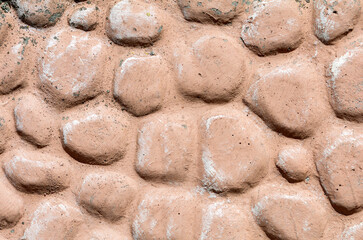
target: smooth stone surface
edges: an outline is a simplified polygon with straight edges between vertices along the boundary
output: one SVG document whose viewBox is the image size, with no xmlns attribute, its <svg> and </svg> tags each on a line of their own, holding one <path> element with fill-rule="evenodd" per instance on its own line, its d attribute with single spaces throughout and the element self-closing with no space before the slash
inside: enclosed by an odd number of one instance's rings
<svg viewBox="0 0 363 240">
<path fill-rule="evenodd" d="M 22 197 L 18 194 L 1 180 L 0 183 L 0 230 L 9 228 L 17 224 L 17 223 L 22 217 L 24 213 L 24 203 Z"/>
<path fill-rule="evenodd" d="M 69 25 L 75 28 L 77 28 L 85 31 L 89 31 L 94 30 L 97 26 L 98 25 L 99 9 L 96 5 L 88 5 L 85 7 L 81 7 L 75 10 L 72 14 L 68 19 Z"/>
<path fill-rule="evenodd" d="M 51 193 L 61 191 L 69 187 L 71 178 L 71 166 L 67 160 L 49 154 L 36 152 L 27 152 L 19 150 L 11 154 L 11 158 L 7 161 L 4 162 L 3 168 L 6 175 L 10 181 L 18 190 L 31 193 Z"/>
</svg>

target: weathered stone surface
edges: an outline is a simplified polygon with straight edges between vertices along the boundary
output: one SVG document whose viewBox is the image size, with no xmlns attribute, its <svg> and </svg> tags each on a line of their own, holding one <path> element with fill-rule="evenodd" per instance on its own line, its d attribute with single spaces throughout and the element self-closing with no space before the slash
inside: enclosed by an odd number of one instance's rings
<svg viewBox="0 0 363 240">
<path fill-rule="evenodd" d="M 81 230 L 79 231 L 77 235 L 74 239 L 77 240 L 132 240 L 131 234 L 114 230 L 110 228 L 102 226 L 97 226 L 92 225 L 92 226 L 85 227 Z"/>
<path fill-rule="evenodd" d="M 168 72 L 167 67 L 160 56 L 152 56 L 150 57 L 133 57 L 126 59 L 116 71 L 114 82 L 114 96 L 121 104 L 125 106 L 128 111 L 137 116 L 141 116 L 156 111 L 161 108 L 166 90 L 165 85 L 167 84 Z"/>
<path fill-rule="evenodd" d="M 363 69 L 363 44 L 362 39 L 358 39 L 357 41 L 349 44 L 346 50 L 331 63 L 328 70 L 328 85 L 330 93 L 330 102 L 336 114 L 340 117 L 360 122 L 363 122 L 363 87 L 362 83 Z"/>
<path fill-rule="evenodd" d="M 106 32 L 109 38 L 117 44 L 138 45 L 151 45 L 159 38 L 163 28 L 159 19 L 158 14 L 152 6 L 140 2 L 136 0 L 122 0 L 117 3 L 110 9 L 106 28 Z"/>
<path fill-rule="evenodd" d="M 216 36 L 205 36 L 197 40 L 193 45 L 191 49 L 186 52 L 176 53 L 176 66 L 178 74 L 177 81 L 177 86 L 179 90 L 183 95 L 201 98 L 205 101 L 212 102 L 228 101 L 234 98 L 244 77 L 245 65 L 242 57 L 243 53 L 236 42 L 232 39 L 222 35 Z"/>
<path fill-rule="evenodd" d="M 226 23 L 231 22 L 235 18 L 239 11 L 240 7 L 239 1 L 229 0 L 225 1 L 211 0 L 178 0 L 178 4 L 183 14 L 185 19 L 190 21 L 207 22 Z"/>
<path fill-rule="evenodd" d="M 314 17 L 314 27 L 315 35 L 324 43 L 328 44 L 341 37 L 345 34 L 352 30 L 354 26 L 357 22 L 360 15 L 361 7 L 360 1 L 356 0 L 315 0 L 314 3 L 313 13 Z"/>
<path fill-rule="evenodd" d="M 18 190 L 26 192 L 47 193 L 57 192 L 63 190 L 69 186 L 71 175 L 71 166 L 67 160 L 48 154 L 44 154 L 37 152 L 27 152 L 18 150 L 10 155 L 10 159 L 4 163 L 3 168 L 6 175 L 10 181 Z"/>
<path fill-rule="evenodd" d="M 20 19 L 26 23 L 34 27 L 49 27 L 54 25 L 58 22 L 70 1 L 68 0 L 10 0 L 15 8 Z"/>
<path fill-rule="evenodd" d="M 55 240 L 70 239 L 74 239 L 79 229 L 83 222 L 82 215 L 80 211 L 76 208 L 63 200 L 53 198 L 48 200 L 41 202 L 36 210 L 34 211 L 30 225 L 26 229 L 21 239 L 24 240 L 47 240 L 51 239 Z"/>
<path fill-rule="evenodd" d="M 96 215 L 99 215 L 109 220 L 114 221 L 119 219 L 125 215 L 127 208 L 134 198 L 136 193 L 136 183 L 130 178 L 124 175 L 114 172 L 103 172 L 95 173 L 97 172 L 86 175 L 83 181 L 78 197 L 79 204 L 85 208 L 89 212 Z"/>
<path fill-rule="evenodd" d="M 41 96 L 37 96 L 32 94 L 28 94 L 21 97 L 14 110 L 15 121 L 16 123 L 16 128 L 18 132 L 23 138 L 32 143 L 38 146 L 47 146 L 57 130 L 56 118 L 55 115 L 49 107 L 41 98 Z"/>
<path fill-rule="evenodd" d="M 252 120 L 245 114 L 233 109 L 221 109 L 214 110 L 204 115 L 200 128 L 201 140 L 201 161 L 203 169 L 202 178 L 203 185 L 208 189 L 218 192 L 229 191 L 243 191 L 255 185 L 267 174 L 268 164 L 271 155 L 269 147 L 270 145 L 266 138 L 266 134 L 263 129 Z"/>
<path fill-rule="evenodd" d="M 26 67 L 24 60 L 24 54 L 27 48 L 28 40 L 24 40 L 12 46 L 5 46 L 0 55 L 0 94 L 7 94 L 11 92 L 23 84 L 24 80 L 23 71 L 22 67 Z"/>
<path fill-rule="evenodd" d="M 92 37 L 90 35 L 79 30 L 61 30 L 50 37 L 46 47 L 42 58 L 40 58 L 38 66 L 39 69 L 40 87 L 56 104 L 62 103 L 66 105 L 72 105 L 79 103 L 96 96 L 100 91 L 100 86 L 103 75 L 104 64 L 106 47 L 100 39 Z"/>
<path fill-rule="evenodd" d="M 6 150 L 9 140 L 11 137 L 11 130 L 10 130 L 14 123 L 13 123 L 12 119 L 11 114 L 8 109 L 2 106 L 0 106 L 0 154 L 4 152 Z"/>
<path fill-rule="evenodd" d="M 311 170 L 313 163 L 313 156 L 312 152 L 302 146 L 298 145 L 287 145 L 280 150 L 277 158 L 276 165 L 284 177 L 288 180 L 292 182 L 297 182 L 305 180 Z"/>
<path fill-rule="evenodd" d="M 302 43 L 302 32 L 301 13 L 299 12 L 298 5 L 294 0 L 275 0 L 273 1 L 253 1 L 251 9 L 253 8 L 252 12 L 243 23 L 241 35 L 244 43 L 249 49 L 260 55 L 266 55 L 274 53 L 291 51 L 297 48 Z"/>
<path fill-rule="evenodd" d="M 270 238 L 283 240 L 292 239 L 296 240 L 303 239 L 309 239 L 313 240 L 322 238 L 327 222 L 327 212 L 316 196 L 306 190 L 290 188 L 283 188 L 275 185 L 275 186 L 266 185 L 260 190 L 254 200 L 252 208 L 252 212 L 257 222 Z"/>
<path fill-rule="evenodd" d="M 90 31 L 95 29 L 98 24 L 98 15 L 99 9 L 97 6 L 93 5 L 89 5 L 85 7 L 81 7 L 75 10 L 72 14 L 68 19 L 69 25 L 75 28 L 77 28 L 86 31 Z"/>
<path fill-rule="evenodd" d="M 128 143 L 129 123 L 125 116 L 104 107 L 100 107 L 87 112 L 76 113 L 71 117 L 71 121 L 66 122 L 61 129 L 62 141 L 64 149 L 74 158 L 79 161 L 84 163 L 93 164 L 107 165 L 121 159 L 126 154 L 126 147 Z"/>
<path fill-rule="evenodd" d="M 183 240 L 196 239 L 195 234 L 199 234 L 199 224 L 201 220 L 199 201 L 189 192 L 183 190 L 179 190 L 164 188 L 166 189 L 157 189 L 150 191 L 140 200 L 136 216 L 134 219 L 132 226 L 133 239 L 137 240 L 158 239 L 174 239 Z"/>
<path fill-rule="evenodd" d="M 1 180 L 0 183 L 0 230 L 14 226 L 20 219 L 23 216 L 24 212 L 24 205 L 22 197 L 16 193 L 15 192 L 15 191 L 11 189 Z"/>
<path fill-rule="evenodd" d="M 326 136 L 326 144 L 320 154 L 316 163 L 317 169 L 320 176 L 320 181 L 326 193 L 335 209 L 339 212 L 345 214 L 350 214 L 359 211 L 363 208 L 363 187 L 362 189 L 361 184 L 363 169 L 363 133 L 361 129 L 343 128 L 334 127 Z"/>
<path fill-rule="evenodd" d="M 341 234 L 340 239 L 343 240 L 361 240 L 363 235 L 363 221 L 356 221 L 355 223 L 351 224 L 346 224 L 346 225 L 343 232 Z"/>
<path fill-rule="evenodd" d="M 295 63 L 287 62 L 281 62 L 276 66 L 271 66 L 260 68 L 254 76 L 253 81 L 248 90 L 244 98 L 244 102 L 268 124 L 271 128 L 288 136 L 298 138 L 304 138 L 311 135 L 323 116 L 327 109 L 323 102 L 324 98 L 324 85 L 323 81 L 319 81 L 319 76 L 311 63 L 299 60 Z"/>
<path fill-rule="evenodd" d="M 4 42 L 4 41 L 6 38 L 10 29 L 11 24 L 9 22 L 10 18 L 9 15 L 11 15 L 10 10 L 10 6 L 8 2 L 1 2 L 0 5 L 0 47 Z"/>
<path fill-rule="evenodd" d="M 143 123 L 138 132 L 138 140 L 137 159 L 135 165 L 136 170 L 141 177 L 148 179 L 176 180 L 183 181 L 186 177 L 192 160 L 195 155 L 197 143 L 197 133 L 193 123 L 189 117 L 181 114 L 168 115 L 170 116 L 159 115 Z"/>
</svg>

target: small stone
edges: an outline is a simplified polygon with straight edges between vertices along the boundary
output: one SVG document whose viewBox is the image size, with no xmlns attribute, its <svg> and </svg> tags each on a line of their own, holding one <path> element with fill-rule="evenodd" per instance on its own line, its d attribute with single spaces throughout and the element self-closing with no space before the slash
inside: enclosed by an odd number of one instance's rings
<svg viewBox="0 0 363 240">
<path fill-rule="evenodd" d="M 12 46 L 4 46 L 3 50 L 0 54 L 0 94 L 7 94 L 11 92 L 22 85 L 24 81 L 22 68 L 26 67 L 24 60 L 24 53 L 26 52 L 27 44 L 27 40 Z"/>
<path fill-rule="evenodd" d="M 109 15 L 107 20 L 106 31 L 107 34 L 110 39 L 117 44 L 136 45 L 151 45 L 159 38 L 163 28 L 159 21 L 158 15 L 152 6 L 148 6 L 136 0 L 121 0 L 109 10 Z"/>
<path fill-rule="evenodd" d="M 201 127 L 201 159 L 203 170 L 202 182 L 205 187 L 216 192 L 233 191 L 244 191 L 257 184 L 267 173 L 270 156 L 270 147 L 267 140 L 267 136 L 263 129 L 245 114 L 233 109 L 221 109 L 210 112 L 203 117 Z"/>
<path fill-rule="evenodd" d="M 204 22 L 227 23 L 231 22 L 235 18 L 239 12 L 240 8 L 238 7 L 240 6 L 239 1 L 231 0 L 222 1 L 214 0 L 178 0 L 178 4 L 183 14 L 185 19 L 189 21 L 195 21 L 204 23 Z"/>
<path fill-rule="evenodd" d="M 310 192 L 302 189 L 298 191 L 294 188 L 289 187 L 283 188 L 279 186 L 271 185 L 265 185 L 259 190 L 252 207 L 252 213 L 259 226 L 262 228 L 271 239 L 275 239 L 288 240 L 292 239 L 296 240 L 301 239 L 317 240 L 322 238 L 327 222 L 328 217 L 327 212 L 317 197 Z"/>
<path fill-rule="evenodd" d="M 159 115 L 143 123 L 139 130 L 138 139 L 137 158 L 135 166 L 137 173 L 144 178 L 149 179 L 155 179 L 167 181 L 174 181 L 172 180 L 182 181 L 186 178 L 191 161 L 195 155 L 197 143 L 196 135 L 197 136 L 196 130 L 189 118 L 182 115 L 173 114 L 175 115 L 161 116 Z"/>
<path fill-rule="evenodd" d="M 308 175 L 311 169 L 313 162 L 313 157 L 312 152 L 305 148 L 299 145 L 288 145 L 281 149 L 279 153 L 277 158 L 276 165 L 284 177 L 289 181 L 293 182 L 297 182 L 304 181 Z"/>
<path fill-rule="evenodd" d="M 100 39 L 91 37 L 89 34 L 79 30 L 70 30 L 66 29 L 58 32 L 50 37 L 44 52 L 44 57 L 40 58 L 39 69 L 39 77 L 41 81 L 40 87 L 50 98 L 56 104 L 62 103 L 63 105 L 70 106 L 87 100 L 94 97 L 100 93 L 100 86 L 102 81 L 106 48 Z"/>
<path fill-rule="evenodd" d="M 21 196 L 20 196 L 13 190 L 9 187 L 1 180 L 0 183 L 0 230 L 4 229 L 9 228 L 17 224 L 17 223 L 23 215 L 24 213 L 24 204 Z"/>
<path fill-rule="evenodd" d="M 334 127 L 328 133 L 325 140 L 326 144 L 320 154 L 316 162 L 316 166 L 320 177 L 321 184 L 326 194 L 330 200 L 334 208 L 339 212 L 345 214 L 350 214 L 361 211 L 363 207 L 363 188 L 361 187 L 361 183 L 363 171 L 363 131 L 360 129 Z"/>
<path fill-rule="evenodd" d="M 338 57 L 330 64 L 327 75 L 329 76 L 328 85 L 330 93 L 330 102 L 337 116 L 350 120 L 361 122 L 363 122 L 363 87 L 362 83 L 363 69 L 363 43 L 361 39 L 359 39 L 353 48 L 349 44 L 348 50 Z"/>
<path fill-rule="evenodd" d="M 55 133 L 56 125 L 56 121 L 53 113 L 46 104 L 45 102 L 38 98 L 41 97 L 30 94 L 21 97 L 14 110 L 14 114 L 16 123 L 16 128 L 19 134 L 26 140 L 38 146 L 43 147 L 48 145 Z"/>
<path fill-rule="evenodd" d="M 340 38 L 353 29 L 359 18 L 361 9 L 360 5 L 360 1 L 354 0 L 315 0 L 313 6 L 314 26 L 315 34 L 323 43 L 327 44 L 331 43 L 335 40 Z"/>
<path fill-rule="evenodd" d="M 100 173 L 91 173 L 86 176 L 80 188 L 80 191 L 78 197 L 79 204 L 83 206 L 87 211 L 95 215 L 99 215 L 109 220 L 114 221 L 118 220 L 125 215 L 128 207 L 135 197 L 136 191 L 136 183 L 130 178 L 124 175 L 114 172 L 104 172 Z"/>
<path fill-rule="evenodd" d="M 116 111 L 112 111 L 104 107 L 100 107 L 84 113 L 75 113 L 71 119 L 74 119 L 64 123 L 61 129 L 62 139 L 63 146 L 67 153 L 77 160 L 83 163 L 105 165 L 111 164 L 116 161 L 122 159 L 126 152 L 126 147 L 128 143 L 129 123 L 125 116 Z"/>
<path fill-rule="evenodd" d="M 197 239 L 195 234 L 199 234 L 200 230 L 201 215 L 200 204 L 194 195 L 189 192 L 180 189 L 176 191 L 173 189 L 165 188 L 163 189 L 154 189 L 148 192 L 140 201 L 137 208 L 137 213 L 132 225 L 133 239 L 137 240 L 158 239 L 173 239 L 184 240 Z"/>
<path fill-rule="evenodd" d="M 17 12 L 19 18 L 24 22 L 34 27 L 49 27 L 55 25 L 59 20 L 62 16 L 66 8 L 69 3 L 69 0 L 11 0 L 12 3 Z"/>
<path fill-rule="evenodd" d="M 140 58 L 133 57 L 126 59 L 116 71 L 114 82 L 114 96 L 121 104 L 125 106 L 128 111 L 137 116 L 147 115 L 161 108 L 164 99 L 166 88 L 166 81 L 168 77 L 168 69 L 160 56 L 152 56 L 150 57 L 138 57 Z"/>
<path fill-rule="evenodd" d="M 302 31 L 301 14 L 299 11 L 297 3 L 292 0 L 276 0 L 274 1 L 253 1 L 251 6 L 252 10 L 251 13 L 243 23 L 241 35 L 244 43 L 249 49 L 260 55 L 265 55 L 283 52 L 289 52 L 297 48 L 301 44 L 303 35 Z"/>
<path fill-rule="evenodd" d="M 69 25 L 75 28 L 77 28 L 86 31 L 90 31 L 95 29 L 98 24 L 98 6 L 97 8 L 94 4 L 85 7 L 81 7 L 75 10 L 72 14 L 68 19 Z"/>
<path fill-rule="evenodd" d="M 18 151 L 11 154 L 10 160 L 6 161 L 3 166 L 4 171 L 7 177 L 14 186 L 20 191 L 34 193 L 51 193 L 61 191 L 69 187 L 70 183 L 71 167 L 67 160 L 48 154 L 36 152 L 30 152 Z"/>
<path fill-rule="evenodd" d="M 236 95 L 244 77 L 245 65 L 242 57 L 243 53 L 236 42 L 232 39 L 221 35 L 217 37 L 211 36 L 205 36 L 199 39 L 193 44 L 192 49 L 185 52 L 176 53 L 176 66 L 178 73 L 177 82 L 177 86 L 182 95 L 200 98 L 207 102 L 225 102 L 233 99 Z"/>
<path fill-rule="evenodd" d="M 302 60 L 296 62 L 279 62 L 276 66 L 260 67 L 253 78 L 253 82 L 250 86 L 243 101 L 274 130 L 282 133 L 287 136 L 297 138 L 305 138 L 311 135 L 328 110 L 328 106 L 324 106 L 325 92 L 321 90 L 325 87 L 323 81 L 319 81 L 319 76 L 315 70 L 315 67 L 311 64 Z"/>
<path fill-rule="evenodd" d="M 76 207 L 72 206 L 62 200 L 53 198 L 48 200 L 41 202 L 36 210 L 34 211 L 30 225 L 25 231 L 23 236 L 20 240 L 48 240 L 52 239 L 56 240 L 67 239 L 74 239 L 79 229 L 83 223 L 82 214 Z"/>
</svg>

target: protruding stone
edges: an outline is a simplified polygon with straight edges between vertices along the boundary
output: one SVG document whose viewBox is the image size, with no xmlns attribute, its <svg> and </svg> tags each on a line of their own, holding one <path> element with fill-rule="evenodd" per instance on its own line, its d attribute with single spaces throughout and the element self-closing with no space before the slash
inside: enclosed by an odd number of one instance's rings
<svg viewBox="0 0 363 240">
<path fill-rule="evenodd" d="M 56 130 L 56 121 L 53 113 L 46 104 L 46 103 L 38 98 L 41 96 L 36 96 L 31 94 L 27 94 L 29 95 L 22 96 L 20 100 L 17 104 L 14 110 L 15 119 L 16 123 L 16 128 L 18 132 L 23 138 L 32 143 L 38 146 L 44 146 L 48 145 L 51 139 L 54 135 Z"/>
<path fill-rule="evenodd" d="M 81 186 L 78 198 L 79 203 L 88 211 L 93 214 L 101 216 L 112 221 L 118 220 L 126 214 L 127 208 L 134 198 L 136 193 L 136 183 L 128 177 L 114 172 L 104 172 L 100 173 L 91 173 L 86 176 Z"/>
<path fill-rule="evenodd" d="M 7 177 L 10 181 L 18 190 L 26 192 L 49 193 L 60 191 L 68 187 L 70 183 L 71 167 L 68 161 L 64 159 L 56 157 L 52 155 L 35 152 L 24 152 L 19 150 L 11 155 L 11 159 L 5 162 L 3 167 Z"/>
<path fill-rule="evenodd" d="M 275 0 L 273 1 L 253 1 L 252 6 L 253 9 L 248 17 L 243 23 L 241 35 L 243 41 L 248 48 L 259 55 L 266 55 L 281 52 L 288 52 L 294 50 L 301 44 L 303 35 L 302 30 L 302 25 L 300 17 L 301 15 L 298 8 L 298 4 L 292 0 Z"/>
<path fill-rule="evenodd" d="M 176 67 L 178 72 L 177 85 L 178 89 L 183 95 L 201 98 L 205 101 L 210 102 L 228 101 L 234 98 L 244 77 L 245 66 L 242 58 L 243 54 L 237 43 L 232 39 L 221 35 L 217 37 L 211 36 L 204 36 L 194 43 L 191 49 L 187 51 L 176 53 Z"/>
<path fill-rule="evenodd" d="M 114 86 L 114 96 L 121 104 L 125 106 L 128 111 L 137 116 L 145 115 L 155 111 L 161 108 L 163 102 L 166 89 L 167 78 L 169 73 L 167 67 L 160 56 L 152 56 L 150 57 L 139 57 L 141 58 L 132 57 L 125 60 L 116 72 Z"/>
<path fill-rule="evenodd" d="M 195 196 L 184 190 L 178 190 L 166 188 L 164 189 L 149 190 L 139 203 L 137 213 L 132 226 L 133 239 L 137 240 L 158 239 L 174 239 L 183 240 L 198 239 L 194 236 L 200 232 L 201 212 L 200 205 Z"/>
<path fill-rule="evenodd" d="M 89 164 L 94 164 L 107 165 L 121 159 L 125 155 L 126 149 L 128 143 L 129 123 L 125 116 L 116 111 L 112 111 L 102 107 L 84 113 L 76 114 L 70 118 L 74 120 L 69 121 L 62 126 L 61 130 L 63 147 L 72 157 L 81 162 Z"/>
<path fill-rule="evenodd" d="M 298 145 L 288 145 L 281 149 L 279 153 L 277 158 L 276 165 L 284 177 L 289 181 L 293 182 L 297 182 L 305 180 L 308 176 L 311 170 L 311 166 L 313 165 L 313 157 L 312 152 L 302 146 Z"/>
<path fill-rule="evenodd" d="M 143 124 L 139 130 L 138 139 L 138 143 L 137 158 L 135 166 L 136 170 L 141 177 L 148 179 L 177 180 L 181 181 L 185 179 L 192 159 L 196 152 L 197 140 L 197 133 L 193 122 L 191 122 L 189 117 L 179 114 L 178 115 L 156 116 Z"/>
<path fill-rule="evenodd" d="M 40 203 L 38 208 L 34 211 L 30 225 L 25 231 L 22 240 L 47 240 L 52 239 L 56 240 L 67 239 L 74 239 L 79 229 L 83 223 L 82 214 L 78 209 L 64 201 L 59 199 L 49 199 L 51 200 L 44 201 Z"/>
<path fill-rule="evenodd" d="M 326 143 L 316 163 L 317 169 L 320 176 L 320 181 L 327 195 L 335 209 L 339 212 L 345 214 L 350 214 L 356 212 L 361 211 L 363 207 L 363 189 L 361 185 L 363 170 L 363 133 L 361 129 L 343 128 L 343 129 L 336 127 L 330 131 L 326 137 Z"/>
<path fill-rule="evenodd" d="M 144 3 L 139 2 L 136 0 L 121 0 L 110 9 L 106 28 L 106 32 L 109 38 L 117 44 L 138 45 L 151 45 L 159 38 L 163 28 L 158 18 L 158 14 L 152 6 L 148 6 Z"/>
<path fill-rule="evenodd" d="M 24 41 L 12 46 L 5 46 L 3 50 L 0 54 L 0 94 L 7 94 L 14 90 L 23 84 L 24 80 L 23 75 L 23 70 L 25 62 L 24 61 L 24 55 L 29 39 L 25 38 Z"/>
<path fill-rule="evenodd" d="M 40 58 L 39 67 L 39 76 L 41 81 L 40 88 L 57 104 L 61 103 L 70 106 L 85 101 L 95 96 L 100 93 L 100 86 L 103 76 L 105 47 L 100 39 L 91 37 L 89 34 L 79 30 L 70 30 L 62 30 L 50 37 L 44 52 L 44 57 Z"/>
<path fill-rule="evenodd" d="M 81 8 L 76 9 L 68 19 L 69 25 L 75 28 L 77 28 L 86 31 L 90 31 L 95 29 L 98 24 L 98 13 L 99 9 L 97 6 L 93 5 L 88 5 L 90 6 L 79 7 Z"/>
<path fill-rule="evenodd" d="M 7 228 L 9 228 L 17 224 L 17 223 L 23 215 L 24 213 L 24 204 L 21 196 L 19 196 L 16 192 L 11 189 L 4 183 L 0 181 L 0 230 Z"/>
<path fill-rule="evenodd" d="M 254 217 L 258 224 L 266 233 L 270 238 L 275 239 L 287 240 L 294 239 L 292 240 L 304 239 L 317 240 L 322 238 L 324 230 L 327 225 L 327 213 L 317 197 L 310 192 L 305 190 L 299 190 L 292 188 L 281 188 L 280 186 L 266 185 L 260 190 L 254 200 L 252 211 Z"/>
<path fill-rule="evenodd" d="M 15 8 L 20 19 L 24 22 L 34 27 L 49 27 L 55 25 L 59 20 L 62 16 L 66 8 L 69 3 L 69 0 L 10 0 Z"/>
<path fill-rule="evenodd" d="M 359 18 L 361 9 L 361 4 L 359 0 L 315 0 L 313 6 L 314 22 L 314 26 L 315 34 L 323 43 L 328 44 L 337 39 L 338 39 L 353 29 Z"/>
<path fill-rule="evenodd" d="M 270 144 L 268 143 L 266 134 L 263 129 L 245 114 L 233 109 L 221 109 L 210 112 L 203 117 L 201 128 L 201 147 L 202 151 L 201 158 L 203 170 L 202 182 L 206 188 L 217 192 L 230 191 L 243 191 L 257 184 L 267 173 L 270 156 Z"/>
<path fill-rule="evenodd" d="M 363 87 L 362 83 L 363 69 L 363 39 L 360 39 L 349 45 L 347 51 L 344 47 L 345 52 L 335 59 L 329 67 L 328 72 L 328 83 L 330 94 L 330 102 L 337 116 L 351 120 L 363 122 Z"/>
<path fill-rule="evenodd" d="M 324 94 L 324 83 L 319 78 L 314 66 L 307 62 L 299 60 L 295 63 L 283 62 L 276 66 L 262 67 L 256 73 L 244 99 L 247 105 L 267 123 L 271 128 L 288 136 L 298 138 L 305 138 L 311 135 L 323 116 L 327 108 L 323 105 L 325 97 Z"/>
<path fill-rule="evenodd" d="M 183 14 L 185 19 L 191 21 L 195 21 L 204 23 L 204 22 L 227 23 L 231 22 L 236 16 L 238 13 L 241 5 L 239 1 L 231 0 L 222 1 L 216 0 L 178 0 L 178 4 Z"/>
</svg>

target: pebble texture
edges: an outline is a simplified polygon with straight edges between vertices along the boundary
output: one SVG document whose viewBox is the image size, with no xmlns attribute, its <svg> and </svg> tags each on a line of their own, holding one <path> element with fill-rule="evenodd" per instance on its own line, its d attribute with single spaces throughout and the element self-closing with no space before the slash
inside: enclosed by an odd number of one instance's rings
<svg viewBox="0 0 363 240">
<path fill-rule="evenodd" d="M 363 151 L 362 36 L 363 32 L 362 0 L 42 0 L 0 0 L 0 240 L 318 240 L 363 240 Z"/>
</svg>

